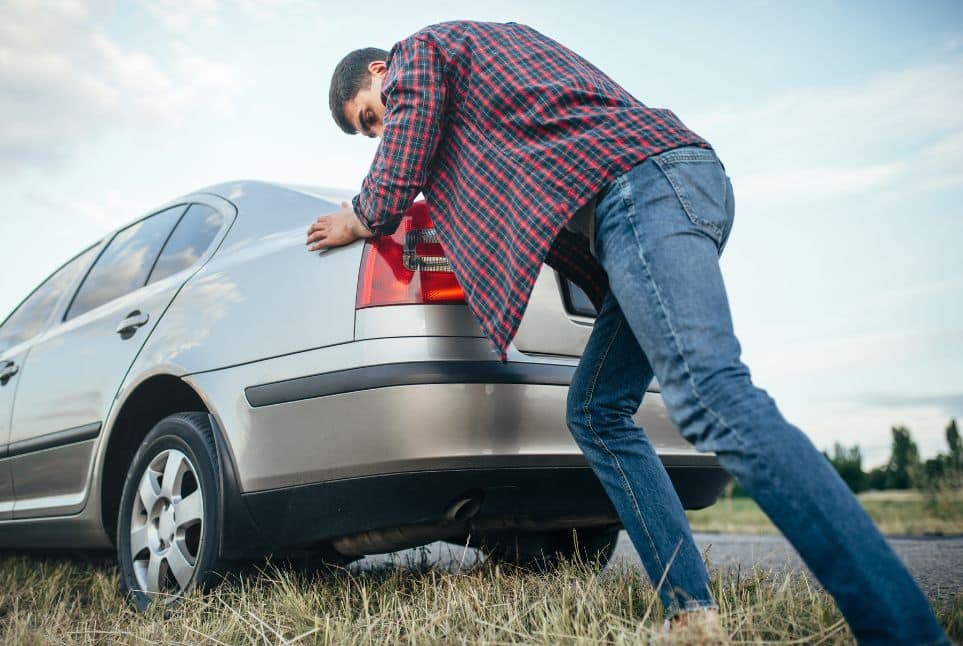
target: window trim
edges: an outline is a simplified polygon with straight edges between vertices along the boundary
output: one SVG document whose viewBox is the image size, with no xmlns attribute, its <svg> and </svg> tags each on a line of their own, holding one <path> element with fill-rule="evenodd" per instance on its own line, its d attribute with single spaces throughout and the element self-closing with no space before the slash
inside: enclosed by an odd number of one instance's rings
<svg viewBox="0 0 963 646">
<path fill-rule="evenodd" d="M 136 289 L 142 288 L 150 283 L 150 278 L 161 256 L 174 233 L 194 203 L 192 202 L 187 202 L 179 217 L 172 227 L 164 241 L 161 245 L 145 277 L 144 284 Z"/>
<path fill-rule="evenodd" d="M 89 271 L 106 248 L 116 235 L 128 227 L 163 211 L 176 206 L 196 203 L 213 208 L 223 216 L 224 222 L 218 235 L 192 270 L 196 273 L 215 254 L 227 237 L 237 218 L 238 210 L 237 205 L 225 196 L 216 193 L 201 191 L 197 191 L 177 197 L 152 210 L 147 214 L 120 226 L 105 236 L 100 242 L 103 246 L 97 257 L 86 270 L 83 277 L 74 287 L 68 298 L 58 304 L 59 310 L 57 324 L 61 325 L 83 318 L 87 313 L 73 318 L 68 321 L 66 316 Z M 91 312 L 95 311 L 100 308 L 94 308 Z"/>
<path fill-rule="evenodd" d="M 223 210 L 212 205 L 197 201 L 191 201 L 174 226 L 161 248 L 147 276 L 144 286 L 152 284 L 151 279 L 159 261 L 171 239 L 179 226 L 189 213 L 192 207 L 196 206 L 209 208 L 221 216 L 221 222 L 216 233 L 211 239 L 207 246 L 194 263 L 156 281 L 161 282 L 200 265 L 209 258 L 211 249 L 219 245 L 226 227 L 229 225 L 229 220 Z"/>
<path fill-rule="evenodd" d="M 198 191 L 176 197 L 157 208 L 110 231 L 72 256 L 52 271 L 16 304 L 0 324 L 1 329 L 9 320 L 46 282 L 67 265 L 92 250 L 96 250 L 87 265 L 80 270 L 77 277 L 56 301 L 44 322 L 43 331 L 31 340 L 22 342 L 1 351 L 0 355 L 6 356 L 24 345 L 49 334 L 54 330 L 75 320 L 82 319 L 87 313 L 79 315 L 68 321 L 66 316 L 87 276 L 106 248 L 118 233 L 152 216 L 174 207 L 184 205 L 189 206 L 195 203 L 212 208 L 223 216 L 223 221 L 220 230 L 204 253 L 190 269 L 195 273 L 210 260 L 223 243 L 237 218 L 238 210 L 237 205 L 225 196 L 212 192 Z M 89 311 L 95 311 L 107 303 Z M 144 288 L 146 283 L 133 292 Z M 182 216 L 187 212 L 186 208 Z"/>
<path fill-rule="evenodd" d="M 10 312 L 0 323 L 0 331 L 9 321 L 23 306 L 29 300 L 60 271 L 93 249 L 104 243 L 103 238 L 87 246 L 64 262 L 52 271 L 27 294 Z M 43 322 L 42 331 L 30 339 L 21 341 L 5 350 L 0 350 L 0 354 L 6 354 L 8 350 L 13 349 L 44 333 L 50 329 L 62 307 L 64 298 L 75 293 L 78 287 L 77 282 L 81 278 L 75 278 L 73 282 L 66 287 L 61 295 L 57 298 Z M 78 276 L 85 275 L 100 254 L 93 254 L 89 267 L 81 267 Z"/>
<path fill-rule="evenodd" d="M 192 203 L 188 200 L 180 201 L 175 200 L 174 204 L 169 204 L 122 226 L 112 232 L 97 255 L 96 259 L 90 264 L 81 281 L 77 284 L 69 301 L 63 309 L 59 320 L 61 324 L 80 317 L 88 312 L 93 311 L 124 296 L 135 292 L 143 288 L 146 284 L 146 276 L 144 283 L 127 293 L 109 300 L 73 317 L 68 319 L 68 315 L 80 291 L 84 285 L 90 273 L 114 240 L 120 233 L 166 211 L 180 207 L 185 207 L 158 251 L 158 256 L 175 228 Z M 156 263 L 156 256 L 154 262 Z"/>
</svg>

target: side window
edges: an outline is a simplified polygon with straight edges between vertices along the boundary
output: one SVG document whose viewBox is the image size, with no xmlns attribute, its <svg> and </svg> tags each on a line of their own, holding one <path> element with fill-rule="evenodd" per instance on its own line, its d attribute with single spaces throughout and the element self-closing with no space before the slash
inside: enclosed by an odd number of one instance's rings
<svg viewBox="0 0 963 646">
<path fill-rule="evenodd" d="M 67 313 L 66 319 L 75 317 L 143 286 L 159 252 L 186 206 L 180 205 L 157 213 L 117 233 L 92 267 L 76 295 Z"/>
<path fill-rule="evenodd" d="M 148 283 L 156 282 L 191 266 L 203 255 L 217 234 L 223 222 L 223 216 L 211 207 L 199 204 L 192 204 L 177 226 L 165 245 L 148 279 Z"/>
<path fill-rule="evenodd" d="M 87 266 L 97 247 L 91 247 L 61 267 L 27 297 L 0 327 L 0 353 L 13 346 L 30 339 L 42 332 L 53 308 L 65 291 L 71 287 L 80 273 Z"/>
</svg>

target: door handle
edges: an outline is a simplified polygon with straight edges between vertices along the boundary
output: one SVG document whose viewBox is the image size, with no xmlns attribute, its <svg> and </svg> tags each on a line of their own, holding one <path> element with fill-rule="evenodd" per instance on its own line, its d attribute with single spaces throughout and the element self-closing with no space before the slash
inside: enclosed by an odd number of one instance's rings
<svg viewBox="0 0 963 646">
<path fill-rule="evenodd" d="M 134 310 L 128 314 L 126 318 L 121 321 L 116 328 L 116 332 L 124 339 L 130 338 L 135 333 L 137 329 L 146 324 L 149 320 L 149 315 L 138 310 Z"/>
<path fill-rule="evenodd" d="M 16 375 L 19 370 L 18 366 L 13 361 L 7 361 L 0 370 L 0 385 L 6 385 L 11 378 Z"/>
</svg>

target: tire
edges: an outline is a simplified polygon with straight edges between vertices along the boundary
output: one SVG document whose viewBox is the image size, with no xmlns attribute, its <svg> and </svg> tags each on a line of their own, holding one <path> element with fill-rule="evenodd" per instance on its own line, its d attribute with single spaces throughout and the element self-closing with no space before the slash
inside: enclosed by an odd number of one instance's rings
<svg viewBox="0 0 963 646">
<path fill-rule="evenodd" d="M 171 415 L 158 422 L 145 438 L 130 464 L 123 488 L 118 517 L 117 544 L 121 591 L 139 611 L 145 611 L 153 602 L 170 607 L 195 588 L 206 589 L 221 580 L 220 548 L 223 528 L 223 509 L 220 487 L 220 469 L 213 431 L 207 413 L 191 412 Z"/>
<path fill-rule="evenodd" d="M 620 527 L 616 526 L 591 527 L 533 534 L 501 534 L 484 537 L 477 546 L 486 554 L 487 558 L 501 564 L 507 564 L 533 570 L 547 572 L 567 561 L 586 564 L 597 564 L 600 568 L 606 565 L 614 552 Z"/>
</svg>

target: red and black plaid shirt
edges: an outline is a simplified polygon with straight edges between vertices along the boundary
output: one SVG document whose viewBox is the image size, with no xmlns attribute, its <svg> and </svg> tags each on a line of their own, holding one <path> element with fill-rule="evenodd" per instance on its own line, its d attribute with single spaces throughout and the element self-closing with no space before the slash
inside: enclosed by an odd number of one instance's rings
<svg viewBox="0 0 963 646">
<path fill-rule="evenodd" d="M 583 288 L 598 307 L 607 288 L 606 276 L 588 250 L 586 239 L 563 228 L 573 214 L 609 181 L 654 154 L 686 145 L 710 146 L 686 128 L 671 111 L 648 108 L 593 65 L 559 43 L 524 25 L 458 21 L 429 26 L 392 46 L 381 94 L 385 107 L 383 136 L 370 170 L 352 204 L 361 221 L 375 234 L 392 233 L 419 192 L 427 198 L 437 233 L 474 314 L 502 357 L 519 325 L 543 261 Z"/>
</svg>

